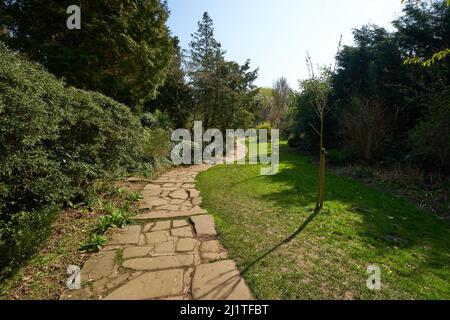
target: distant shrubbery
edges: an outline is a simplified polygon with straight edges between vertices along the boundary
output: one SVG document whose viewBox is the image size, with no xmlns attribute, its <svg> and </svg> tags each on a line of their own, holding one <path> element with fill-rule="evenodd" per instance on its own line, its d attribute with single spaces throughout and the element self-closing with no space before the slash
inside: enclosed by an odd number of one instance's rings
<svg viewBox="0 0 450 320">
<path fill-rule="evenodd" d="M 150 168 L 152 162 L 165 155 L 161 152 L 151 154 L 155 150 L 148 147 L 153 143 L 160 144 L 160 137 L 154 142 L 145 132 L 137 117 L 133 115 L 128 107 L 98 93 L 69 88 L 40 66 L 27 60 L 6 48 L 4 44 L 0 43 L 0 268 L 4 271 L 28 257 L 47 236 L 50 224 L 63 203 L 76 203 L 83 200 L 87 192 L 95 181 L 120 175 L 128 171 L 144 170 Z"/>
</svg>

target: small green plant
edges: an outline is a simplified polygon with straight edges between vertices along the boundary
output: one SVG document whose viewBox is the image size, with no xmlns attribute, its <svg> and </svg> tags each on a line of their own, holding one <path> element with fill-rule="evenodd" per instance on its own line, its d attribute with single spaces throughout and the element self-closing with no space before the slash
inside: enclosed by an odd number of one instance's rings
<svg viewBox="0 0 450 320">
<path fill-rule="evenodd" d="M 94 252 L 98 252 L 107 242 L 107 240 L 105 236 L 94 233 L 90 235 L 89 239 L 80 246 L 79 251 Z"/>
<path fill-rule="evenodd" d="M 100 222 L 95 229 L 95 231 L 99 233 L 103 233 L 107 231 L 109 228 L 117 227 L 118 228 L 122 228 L 128 224 L 129 224 L 131 220 L 129 215 L 123 209 L 119 208 L 115 208 L 115 210 L 113 210 L 111 214 L 102 217 L 100 221 Z"/>
<path fill-rule="evenodd" d="M 134 192 L 133 192 L 127 197 L 127 201 L 128 200 L 132 202 L 136 202 L 140 201 L 143 197 L 140 193 Z"/>
</svg>

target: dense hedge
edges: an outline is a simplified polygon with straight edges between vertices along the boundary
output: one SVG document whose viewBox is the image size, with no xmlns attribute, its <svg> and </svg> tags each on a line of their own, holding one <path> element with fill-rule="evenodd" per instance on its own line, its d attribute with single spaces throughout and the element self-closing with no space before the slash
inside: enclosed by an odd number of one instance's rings
<svg viewBox="0 0 450 320">
<path fill-rule="evenodd" d="M 126 106 L 100 94 L 66 87 L 64 83 L 45 71 L 42 67 L 7 49 L 5 45 L 0 42 L 0 270 L 0 275 L 27 257 L 45 238 L 50 223 L 60 207 L 69 200 L 76 201 L 81 199 L 94 181 L 107 177 L 112 177 L 126 170 L 135 169 L 144 162 L 142 139 L 143 129 L 139 121 Z"/>
</svg>

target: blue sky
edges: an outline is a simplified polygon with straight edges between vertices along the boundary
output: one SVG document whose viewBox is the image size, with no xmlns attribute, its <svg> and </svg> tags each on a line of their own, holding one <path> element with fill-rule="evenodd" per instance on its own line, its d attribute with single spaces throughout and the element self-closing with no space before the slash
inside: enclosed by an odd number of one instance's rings
<svg viewBox="0 0 450 320">
<path fill-rule="evenodd" d="M 340 35 L 343 34 L 343 44 L 352 44 L 352 30 L 368 23 L 373 23 L 391 30 L 390 22 L 401 12 L 400 0 L 168 0 L 170 12 L 169 24 L 172 34 L 179 37 L 183 48 L 187 48 L 192 35 L 197 29 L 197 24 L 204 11 L 208 11 L 214 22 L 216 38 L 227 52 L 227 59 L 242 63 L 247 59 L 251 60 L 253 69 L 259 67 L 259 77 L 255 84 L 262 86 L 271 86 L 275 79 L 285 75 L 293 88 L 297 88 L 297 80 L 309 76 L 305 63 L 306 54 L 308 50 L 315 64 L 330 64 L 336 52 Z"/>
</svg>

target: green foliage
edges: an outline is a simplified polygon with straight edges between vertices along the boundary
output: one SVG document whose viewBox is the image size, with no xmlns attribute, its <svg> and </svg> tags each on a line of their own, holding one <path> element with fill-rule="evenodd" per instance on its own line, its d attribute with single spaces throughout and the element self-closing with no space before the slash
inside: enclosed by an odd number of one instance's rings
<svg viewBox="0 0 450 320">
<path fill-rule="evenodd" d="M 424 115 L 430 106 L 430 94 L 434 92 L 446 91 L 450 85 L 450 64 L 444 56 L 450 42 L 450 10 L 444 1 L 423 2 L 418 5 L 414 0 L 403 8 L 403 13 L 393 23 L 395 31 L 391 32 L 376 26 L 364 26 L 354 31 L 354 46 L 344 46 L 337 57 L 337 70 L 332 82 L 332 90 L 328 96 L 329 108 L 325 121 L 325 143 L 328 149 L 350 149 L 358 159 L 366 161 L 403 165 L 414 160 L 417 166 L 438 166 L 441 170 L 446 166 L 439 157 L 445 154 L 444 141 L 432 138 L 423 128 L 421 133 L 426 137 L 419 143 L 419 134 L 415 134 L 414 138 L 410 138 L 415 127 L 422 122 Z M 319 93 L 326 83 L 317 80 L 304 83 L 297 94 L 294 109 L 291 114 L 289 141 L 290 145 L 310 150 L 318 145 L 318 132 L 319 125 L 314 108 L 314 96 L 325 97 Z M 435 53 L 435 59 L 441 61 L 426 68 L 404 64 L 404 59 L 412 53 L 420 57 L 432 57 Z M 438 138 L 444 139 L 445 134 Z M 422 144 L 422 149 L 417 144 Z"/>
<path fill-rule="evenodd" d="M 110 228 L 121 228 L 125 226 L 131 222 L 130 215 L 123 209 L 114 207 L 108 210 L 109 214 L 102 217 L 98 225 L 95 229 L 95 232 L 102 234 L 106 232 Z"/>
<path fill-rule="evenodd" d="M 170 131 L 161 128 L 151 129 L 145 128 L 143 135 L 143 147 L 144 153 L 148 158 L 152 160 L 154 164 L 159 165 L 161 161 L 165 159 L 169 156 L 172 145 L 170 138 Z"/>
<path fill-rule="evenodd" d="M 413 146 L 413 152 L 420 162 L 427 164 L 429 166 L 450 170 L 450 166 L 449 162 L 450 156 L 450 96 L 447 89 L 440 93 L 436 94 L 428 100 L 429 108 L 425 117 L 410 133 L 410 139 Z"/>
<path fill-rule="evenodd" d="M 327 194 L 325 208 L 320 215 L 311 215 L 316 198 L 317 165 L 311 164 L 311 158 L 284 151 L 282 147 L 280 154 L 280 167 L 277 175 L 269 177 L 260 177 L 260 166 L 247 165 L 217 166 L 198 175 L 197 184 L 203 198 L 203 205 L 214 214 L 220 240 L 229 250 L 231 258 L 235 259 L 239 268 L 257 299 L 345 299 L 350 293 L 354 300 L 391 299 L 446 299 L 450 295 L 449 270 L 450 223 L 445 219 L 440 219 L 431 212 L 418 210 L 416 204 L 379 189 L 351 179 L 331 174 L 326 177 Z M 369 291 L 366 286 L 366 268 L 369 263 L 376 263 L 382 270 L 382 290 Z M 440 196 L 441 203 L 446 201 Z"/>
<path fill-rule="evenodd" d="M 1 37 L 11 47 L 25 53 L 32 59 L 42 64 L 52 73 L 67 80 L 69 84 L 82 89 L 98 91 L 137 109 L 145 101 L 155 97 L 158 89 L 163 83 L 174 52 L 174 44 L 166 24 L 169 15 L 166 3 L 159 0 L 107 0 L 85 1 L 59 0 L 38 1 L 30 0 L 6 1 L 5 9 L 1 13 L 0 19 L 11 32 L 6 33 Z M 81 30 L 67 30 L 66 25 L 66 10 L 69 5 L 80 5 L 82 12 Z"/>
<path fill-rule="evenodd" d="M 144 108 L 145 112 L 154 112 L 159 110 L 168 115 L 171 121 L 169 127 L 174 128 L 183 128 L 187 126 L 187 123 L 192 116 L 195 102 L 194 102 L 192 89 L 188 84 L 186 78 L 186 73 L 182 67 L 183 59 L 183 55 L 178 44 L 178 39 L 174 37 L 175 54 L 169 69 L 167 73 L 165 83 L 158 89 L 158 93 L 155 99 L 146 102 Z"/>
<path fill-rule="evenodd" d="M 3 253 L 0 268 L 6 270 L 22 261 L 41 245 L 54 215 L 50 214 L 66 203 L 74 207 L 92 194 L 98 181 L 104 179 L 109 180 L 127 171 L 142 167 L 141 161 L 144 159 L 142 141 L 144 131 L 138 120 L 126 106 L 95 92 L 88 92 L 72 88 L 66 88 L 64 83 L 48 73 L 39 65 L 29 62 L 0 43 L 0 235 L 0 251 Z"/>
<path fill-rule="evenodd" d="M 154 111 L 156 112 L 150 113 L 144 113 L 141 117 L 141 124 L 145 127 L 150 129 L 154 129 L 159 128 L 168 130 L 174 127 L 173 126 L 172 119 L 171 119 L 168 113 L 162 112 L 158 110 Z"/>
<path fill-rule="evenodd" d="M 270 122 L 266 122 L 259 124 L 256 128 L 256 130 L 267 130 L 267 139 L 271 140 L 271 133 L 272 127 Z"/>
<path fill-rule="evenodd" d="M 51 224 L 59 211 L 57 207 L 48 207 L 30 212 L 23 211 L 17 212 L 6 220 L 3 215 L 0 221 L 0 280 L 6 277 L 14 271 L 15 267 L 19 265 L 25 261 L 36 251 L 36 247 L 44 243 L 51 231 Z"/>
<path fill-rule="evenodd" d="M 94 233 L 92 234 L 91 234 L 88 240 L 82 244 L 81 245 L 79 249 L 80 251 L 93 252 L 98 252 L 107 242 L 107 240 L 105 236 Z"/>
<path fill-rule="evenodd" d="M 187 60 L 187 72 L 196 102 L 192 120 L 201 120 L 206 129 L 214 128 L 225 129 L 236 127 L 251 127 L 255 119 L 254 112 L 256 107 L 254 99 L 258 91 L 253 84 L 257 77 L 258 70 L 250 71 L 250 60 L 241 65 L 232 61 L 226 61 L 220 44 L 214 37 L 213 21 L 206 11 L 198 25 L 198 30 L 194 34 L 189 46 L 189 54 Z"/>
</svg>

